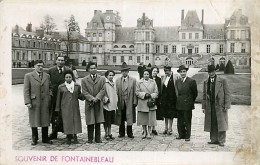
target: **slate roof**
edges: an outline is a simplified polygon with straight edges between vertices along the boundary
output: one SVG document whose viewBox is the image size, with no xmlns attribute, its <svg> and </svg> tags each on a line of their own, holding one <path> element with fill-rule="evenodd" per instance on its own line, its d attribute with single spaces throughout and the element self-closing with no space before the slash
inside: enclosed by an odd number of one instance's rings
<svg viewBox="0 0 260 165">
<path fill-rule="evenodd" d="M 201 22 L 198 17 L 196 10 L 189 10 L 186 15 L 185 18 L 182 22 L 181 26 L 183 26 L 189 28 L 200 28 L 202 26 Z"/>
<path fill-rule="evenodd" d="M 115 33 L 115 37 L 116 41 L 115 41 L 116 43 L 123 42 L 134 42 L 135 36 L 134 32 L 135 28 L 136 27 L 123 27 L 121 28 L 116 28 Z"/>
<path fill-rule="evenodd" d="M 173 27 L 154 27 L 155 33 L 155 41 L 157 42 L 161 42 L 159 41 L 163 42 L 164 40 L 164 42 L 171 41 L 177 41 L 179 37 L 178 36 L 178 28 L 180 27 L 176 26 L 171 26 Z"/>
<path fill-rule="evenodd" d="M 225 34 L 225 24 L 204 24 L 204 35 L 208 35 L 208 34 L 215 38 L 216 39 L 221 39 L 220 36 L 220 35 L 224 36 Z"/>
<path fill-rule="evenodd" d="M 104 18 L 102 11 L 100 11 L 98 10 L 94 15 L 91 21 L 89 22 L 88 27 L 89 28 L 95 28 L 94 23 L 97 23 L 97 26 L 95 27 L 100 28 L 104 28 L 104 20 L 103 16 Z"/>
</svg>

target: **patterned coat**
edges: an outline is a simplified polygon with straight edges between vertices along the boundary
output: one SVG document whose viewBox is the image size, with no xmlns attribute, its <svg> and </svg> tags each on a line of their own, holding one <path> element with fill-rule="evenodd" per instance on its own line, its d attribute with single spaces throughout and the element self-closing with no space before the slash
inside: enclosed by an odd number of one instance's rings
<svg viewBox="0 0 260 165">
<path fill-rule="evenodd" d="M 230 109 L 231 101 L 230 93 L 227 82 L 226 80 L 217 76 L 215 82 L 216 80 L 215 91 L 215 108 L 218 126 L 218 131 L 224 131 L 228 130 L 228 111 L 224 111 L 224 109 Z M 204 131 L 210 132 L 211 130 L 211 108 L 210 97 L 208 94 L 208 80 L 206 80 L 205 82 L 204 80 L 203 94 L 202 109 L 205 109 L 205 114 Z"/>
<path fill-rule="evenodd" d="M 102 77 L 99 75 L 98 74 L 94 82 L 92 78 L 91 77 L 90 73 L 89 75 L 83 78 L 81 82 L 82 92 L 82 93 L 85 97 L 85 112 L 86 124 L 89 125 L 97 123 L 101 123 L 104 122 L 103 107 L 103 102 L 102 100 L 105 94 L 104 86 L 105 84 L 105 77 Z M 91 100 L 95 97 L 98 98 L 100 101 L 92 106 L 90 104 Z"/>
<path fill-rule="evenodd" d="M 27 73 L 24 78 L 24 100 L 25 104 L 31 104 L 32 108 L 28 109 L 29 113 L 29 122 L 31 127 L 45 127 L 49 126 L 50 122 L 49 108 L 50 104 L 50 97 L 51 99 L 50 92 L 50 76 L 44 72 L 42 74 L 42 81 L 40 78 L 36 72 L 37 71 L 32 71 L 34 72 Z"/>
</svg>

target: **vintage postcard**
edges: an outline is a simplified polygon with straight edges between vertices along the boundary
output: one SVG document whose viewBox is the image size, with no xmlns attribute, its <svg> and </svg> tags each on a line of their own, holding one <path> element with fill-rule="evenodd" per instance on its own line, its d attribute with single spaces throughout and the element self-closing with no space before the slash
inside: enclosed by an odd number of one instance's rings
<svg viewBox="0 0 260 165">
<path fill-rule="evenodd" d="M 259 113 L 260 99 L 259 78 L 260 48 L 259 38 L 260 2 L 256 0 L 241 0 L 237 1 L 227 0 L 132 0 L 104 0 L 94 1 L 90 0 L 60 1 L 2 0 L 0 4 L 0 83 L 1 121 L 0 164 L 122 164 L 259 164 L 259 138 L 260 126 Z"/>
</svg>

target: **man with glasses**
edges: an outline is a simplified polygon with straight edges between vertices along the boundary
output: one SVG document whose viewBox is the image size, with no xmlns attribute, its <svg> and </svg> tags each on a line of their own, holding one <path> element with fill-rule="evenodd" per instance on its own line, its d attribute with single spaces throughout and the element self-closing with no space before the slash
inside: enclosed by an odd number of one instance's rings
<svg viewBox="0 0 260 165">
<path fill-rule="evenodd" d="M 42 142 L 45 143 L 52 144 L 52 141 L 49 140 L 48 135 L 48 127 L 50 123 L 49 107 L 50 103 L 50 77 L 47 73 L 43 72 L 43 66 L 44 64 L 42 60 L 36 60 L 34 65 L 35 69 L 35 70 L 31 72 L 26 74 L 24 78 L 24 101 L 26 106 L 27 106 L 29 113 L 29 121 L 32 131 L 32 145 L 36 145 L 38 142 L 38 128 L 36 127 L 42 127 Z"/>
</svg>

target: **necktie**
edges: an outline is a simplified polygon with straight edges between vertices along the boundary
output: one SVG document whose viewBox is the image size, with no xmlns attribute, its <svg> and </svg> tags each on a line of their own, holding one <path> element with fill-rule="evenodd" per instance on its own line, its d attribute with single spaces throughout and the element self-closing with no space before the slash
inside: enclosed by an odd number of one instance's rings
<svg viewBox="0 0 260 165">
<path fill-rule="evenodd" d="M 126 79 L 124 77 L 123 84 L 123 88 L 125 91 L 126 87 Z"/>
<path fill-rule="evenodd" d="M 94 80 L 95 82 L 96 76 L 97 75 L 92 75 L 93 82 Z"/>
<path fill-rule="evenodd" d="M 40 80 L 42 80 L 42 76 L 40 72 L 39 75 Z"/>
<path fill-rule="evenodd" d="M 62 74 L 62 68 L 59 68 L 59 73 Z"/>
</svg>

